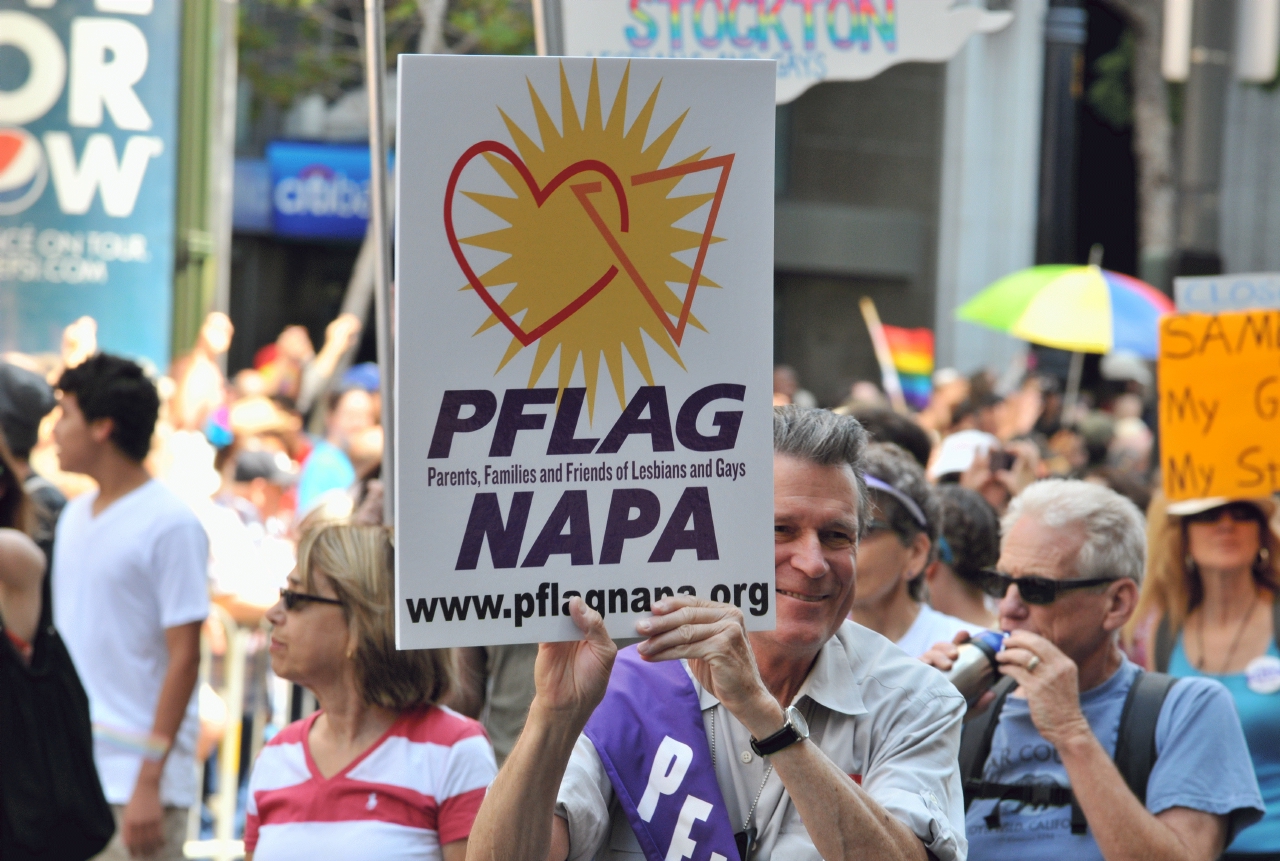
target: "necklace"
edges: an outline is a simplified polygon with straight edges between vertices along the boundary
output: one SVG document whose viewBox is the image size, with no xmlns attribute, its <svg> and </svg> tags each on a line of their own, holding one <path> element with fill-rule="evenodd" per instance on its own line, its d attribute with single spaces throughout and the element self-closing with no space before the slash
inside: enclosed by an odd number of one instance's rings
<svg viewBox="0 0 1280 861">
<path fill-rule="evenodd" d="M 769 778 L 772 772 L 773 764 L 769 762 L 765 771 L 764 777 L 747 814 L 740 831 L 747 832 L 756 808 Z M 713 772 L 716 766 L 716 730 L 715 711 L 714 707 L 711 711 L 711 734 L 710 743 Z"/>
<path fill-rule="evenodd" d="M 1222 675 L 1231 664 L 1232 659 L 1242 639 L 1243 634 L 1258 604 L 1256 589 L 1249 609 L 1238 624 L 1237 631 L 1218 675 Z M 1204 614 L 1203 610 L 1197 627 L 1198 643 L 1200 654 L 1200 659 L 1196 667 L 1198 671 L 1203 672 L 1207 657 L 1204 644 Z"/>
</svg>

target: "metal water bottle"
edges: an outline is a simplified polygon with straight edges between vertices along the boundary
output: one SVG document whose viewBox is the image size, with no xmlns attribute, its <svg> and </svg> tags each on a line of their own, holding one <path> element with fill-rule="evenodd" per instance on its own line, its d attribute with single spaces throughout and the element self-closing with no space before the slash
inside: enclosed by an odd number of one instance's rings
<svg viewBox="0 0 1280 861">
<path fill-rule="evenodd" d="M 1007 635 L 994 631 L 983 631 L 958 647 L 959 653 L 950 670 L 945 673 L 948 679 L 965 698 L 970 707 L 974 705 L 999 679 L 999 666 L 995 656 L 1002 648 Z"/>
</svg>

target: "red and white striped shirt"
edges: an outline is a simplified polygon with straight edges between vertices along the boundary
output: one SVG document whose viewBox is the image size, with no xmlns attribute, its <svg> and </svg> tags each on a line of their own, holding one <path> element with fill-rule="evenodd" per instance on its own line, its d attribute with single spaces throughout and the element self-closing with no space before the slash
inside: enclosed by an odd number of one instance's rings
<svg viewBox="0 0 1280 861">
<path fill-rule="evenodd" d="M 262 749 L 250 777 L 245 839 L 246 851 L 254 853 L 255 861 L 313 861 L 330 858 L 441 859 L 440 846 L 468 836 L 486 790 L 496 774 L 496 764 L 487 736 L 479 723 L 441 706 L 404 712 L 380 740 L 340 772 L 327 779 L 320 774 L 311 755 L 307 736 L 320 711 L 285 728 Z"/>
</svg>

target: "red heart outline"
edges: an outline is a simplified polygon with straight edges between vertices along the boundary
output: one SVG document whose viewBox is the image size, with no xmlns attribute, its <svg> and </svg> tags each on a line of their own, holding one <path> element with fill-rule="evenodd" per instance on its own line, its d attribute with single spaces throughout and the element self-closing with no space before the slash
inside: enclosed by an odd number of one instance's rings
<svg viewBox="0 0 1280 861">
<path fill-rule="evenodd" d="M 449 245 L 470 286 L 479 294 L 494 316 L 498 318 L 523 346 L 528 346 L 575 313 L 608 285 L 618 275 L 618 267 L 612 266 L 584 292 L 533 330 L 528 332 L 506 312 L 481 281 L 467 260 L 457 236 L 453 221 L 453 200 L 461 173 L 474 158 L 485 152 L 493 152 L 508 161 L 522 177 L 539 208 L 561 185 L 580 173 L 595 172 L 605 177 L 613 188 L 619 204 L 621 233 L 629 231 L 629 212 L 626 194 L 621 181 L 615 172 L 604 162 L 592 159 L 578 161 L 562 170 L 548 183 L 540 188 L 524 161 L 509 147 L 497 141 L 482 141 L 469 148 L 455 164 L 447 184 L 444 205 L 444 224 Z M 581 202 L 587 194 L 603 190 L 599 182 L 581 184 L 570 187 Z"/>
</svg>

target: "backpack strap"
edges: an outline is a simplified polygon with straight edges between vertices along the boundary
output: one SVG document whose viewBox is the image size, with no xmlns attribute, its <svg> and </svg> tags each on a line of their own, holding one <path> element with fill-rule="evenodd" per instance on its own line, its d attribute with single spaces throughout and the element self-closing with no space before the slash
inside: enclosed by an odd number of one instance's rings
<svg viewBox="0 0 1280 861">
<path fill-rule="evenodd" d="M 1278 649 L 1280 649 L 1280 595 L 1273 592 L 1272 597 L 1273 635 L 1273 639 Z"/>
<path fill-rule="evenodd" d="M 974 798 L 980 797 L 986 761 L 990 754 L 994 733 L 999 721 L 999 716 L 1008 695 L 1016 685 L 1011 678 L 1004 677 L 993 687 L 997 697 L 988 709 L 965 724 L 963 728 L 959 754 L 960 772 L 965 798 L 966 811 Z"/>
<path fill-rule="evenodd" d="M 1140 671 L 1128 693 L 1121 716 L 1114 760 L 1127 785 L 1141 803 L 1145 804 L 1148 780 L 1157 757 L 1155 736 L 1158 721 L 1166 696 L 1178 679 L 1163 673 Z"/>
<path fill-rule="evenodd" d="M 1177 633 L 1172 628 L 1168 615 L 1164 613 L 1160 620 L 1156 631 L 1153 649 L 1154 669 L 1160 673 L 1166 673 L 1177 641 Z"/>
<path fill-rule="evenodd" d="M 1140 671 L 1126 697 L 1121 716 L 1114 760 L 1126 784 L 1139 800 L 1145 804 L 1148 780 L 1157 757 L 1155 734 L 1159 716 L 1168 693 L 1178 679 L 1162 673 Z M 967 811 L 973 800 L 980 798 L 1023 801 L 1028 803 L 1071 806 L 1071 830 L 1073 834 L 1086 834 L 1087 824 L 1082 809 L 1070 789 L 1062 788 L 1058 791 L 1028 789 L 1024 786 L 987 783 L 982 778 L 1000 712 L 1007 696 L 1014 686 L 1003 681 L 1004 687 L 989 710 L 966 724 L 962 732 L 959 761 Z M 999 828 L 999 802 L 988 819 L 988 828 Z"/>
</svg>

